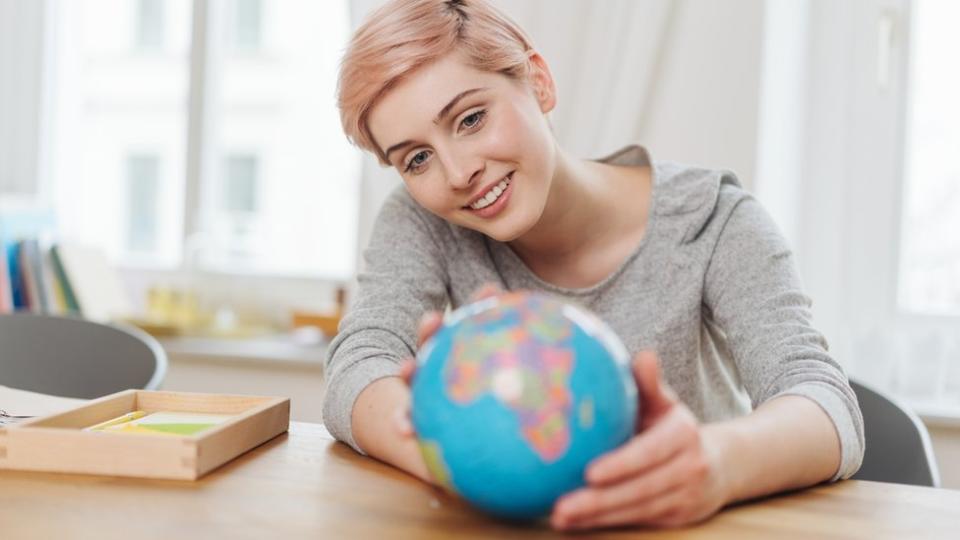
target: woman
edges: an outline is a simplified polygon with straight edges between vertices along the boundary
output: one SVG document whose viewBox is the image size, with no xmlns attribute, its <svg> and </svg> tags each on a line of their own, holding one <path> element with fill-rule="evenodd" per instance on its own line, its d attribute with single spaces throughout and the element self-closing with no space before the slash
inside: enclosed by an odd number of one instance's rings
<svg viewBox="0 0 960 540">
<path fill-rule="evenodd" d="M 408 407 L 409 393 L 400 365 L 438 325 L 438 310 L 463 304 L 486 282 L 504 289 L 537 289 L 577 301 L 607 321 L 635 355 L 634 370 L 641 392 L 643 424 L 630 442 L 593 462 L 586 472 L 587 486 L 558 500 L 550 519 L 560 529 L 630 525 L 673 526 L 702 521 L 730 502 L 852 476 L 863 458 L 863 427 L 858 405 L 841 368 L 827 353 L 824 338 L 810 326 L 809 299 L 801 293 L 792 256 L 767 214 L 730 173 L 651 161 L 645 149 L 632 144 L 599 161 L 575 159 L 558 147 L 547 117 L 558 101 L 549 66 L 515 24 L 482 0 L 393 0 L 371 15 L 353 36 L 342 65 L 338 100 L 347 137 L 399 172 L 405 184 L 384 203 L 367 250 L 357 298 L 328 351 L 324 420 L 333 435 L 357 449 L 431 482 L 408 425 L 397 429 L 396 414 Z"/>
</svg>

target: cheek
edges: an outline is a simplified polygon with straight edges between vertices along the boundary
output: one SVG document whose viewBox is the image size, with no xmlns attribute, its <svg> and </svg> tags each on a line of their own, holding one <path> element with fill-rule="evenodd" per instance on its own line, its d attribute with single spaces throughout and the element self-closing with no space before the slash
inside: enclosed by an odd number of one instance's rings
<svg viewBox="0 0 960 540">
<path fill-rule="evenodd" d="M 441 214 L 447 210 L 449 203 L 445 198 L 443 189 L 438 189 L 434 179 L 425 177 L 409 181 L 405 180 L 405 185 L 409 194 L 423 208 L 435 214 Z"/>
<path fill-rule="evenodd" d="M 545 120 L 541 117 L 536 117 L 520 107 L 504 107 L 487 127 L 485 140 L 487 147 L 488 155 L 502 161 L 509 162 L 523 161 L 530 165 L 538 161 L 548 148 L 549 130 L 544 130 Z"/>
</svg>

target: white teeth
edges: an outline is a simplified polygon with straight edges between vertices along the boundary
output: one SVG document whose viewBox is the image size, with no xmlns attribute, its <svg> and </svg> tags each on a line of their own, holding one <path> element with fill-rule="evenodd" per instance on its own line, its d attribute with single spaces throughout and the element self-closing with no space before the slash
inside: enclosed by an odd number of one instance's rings
<svg viewBox="0 0 960 540">
<path fill-rule="evenodd" d="M 470 205 L 473 209 L 478 210 L 486 207 L 495 202 L 504 191 L 509 183 L 508 179 L 505 178 L 491 189 L 485 196 L 480 198 L 474 203 Z"/>
</svg>

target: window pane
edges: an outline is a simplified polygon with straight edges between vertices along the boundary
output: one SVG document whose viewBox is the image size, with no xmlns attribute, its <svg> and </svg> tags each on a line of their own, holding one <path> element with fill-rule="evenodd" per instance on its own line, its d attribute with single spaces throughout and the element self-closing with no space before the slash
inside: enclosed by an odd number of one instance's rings
<svg viewBox="0 0 960 540">
<path fill-rule="evenodd" d="M 261 38 L 262 12 L 260 0 L 230 0 L 230 18 L 230 27 L 227 33 L 230 38 L 230 45 L 236 52 L 254 52 L 260 47 Z"/>
<path fill-rule="evenodd" d="M 903 209 L 903 237 L 900 266 L 899 301 L 902 308 L 910 311 L 935 314 L 960 313 L 960 185 L 960 99 L 960 72 L 957 68 L 957 53 L 960 49 L 960 32 L 956 31 L 955 24 L 960 18 L 960 2 L 920 0 L 914 2 L 910 74 L 911 96 L 908 106 L 906 151 L 905 202 Z"/>
<path fill-rule="evenodd" d="M 224 0 L 212 2 L 211 22 L 234 26 L 214 30 L 211 35 L 225 36 L 220 43 L 212 43 L 208 80 L 207 167 L 201 200 L 204 245 L 197 259 L 204 268 L 214 270 L 348 279 L 354 267 L 360 157 L 343 136 L 335 103 L 336 69 L 349 32 L 348 1 L 281 0 L 268 2 Z"/>
<path fill-rule="evenodd" d="M 157 197 L 159 185 L 159 157 L 152 155 L 133 155 L 128 160 L 128 187 L 129 191 L 127 228 L 128 236 L 127 248 L 130 252 L 149 253 L 156 249 L 157 241 Z"/>
<path fill-rule="evenodd" d="M 251 214 L 256 211 L 257 157 L 250 155 L 234 155 L 228 157 L 225 170 L 225 188 L 223 192 L 224 207 L 227 212 L 234 213 L 246 213 Z"/>
<path fill-rule="evenodd" d="M 50 158 L 60 235 L 102 248 L 113 261 L 170 268 L 179 265 L 183 232 L 184 180 L 186 146 L 191 4 L 190 0 L 138 1 L 116 0 L 81 0 L 52 2 L 55 44 L 50 84 L 54 94 L 51 112 L 54 127 Z M 142 54 L 144 46 L 150 46 L 150 55 Z"/>
<path fill-rule="evenodd" d="M 135 39 L 137 47 L 142 50 L 157 50 L 162 49 L 164 29 L 164 14 L 162 0 L 140 0 L 137 2 L 136 17 L 136 34 Z"/>
</svg>

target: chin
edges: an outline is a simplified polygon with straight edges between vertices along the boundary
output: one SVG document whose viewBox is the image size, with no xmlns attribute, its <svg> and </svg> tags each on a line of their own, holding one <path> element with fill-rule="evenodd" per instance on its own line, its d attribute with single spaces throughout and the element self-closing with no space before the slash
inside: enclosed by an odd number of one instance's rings
<svg viewBox="0 0 960 540">
<path fill-rule="evenodd" d="M 498 223 L 491 227 L 486 227 L 479 231 L 492 239 L 502 243 L 511 242 L 521 237 L 531 229 L 535 223 L 518 222 L 518 220 L 512 220 L 501 223 Z"/>
</svg>

